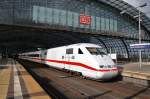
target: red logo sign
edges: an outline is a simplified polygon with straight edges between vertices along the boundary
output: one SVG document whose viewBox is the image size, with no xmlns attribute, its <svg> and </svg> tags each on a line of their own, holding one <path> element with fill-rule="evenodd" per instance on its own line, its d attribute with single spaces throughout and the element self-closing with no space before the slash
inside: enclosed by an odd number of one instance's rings
<svg viewBox="0 0 150 99">
<path fill-rule="evenodd" d="M 80 24 L 89 25 L 91 24 L 91 16 L 81 15 L 80 16 Z"/>
</svg>

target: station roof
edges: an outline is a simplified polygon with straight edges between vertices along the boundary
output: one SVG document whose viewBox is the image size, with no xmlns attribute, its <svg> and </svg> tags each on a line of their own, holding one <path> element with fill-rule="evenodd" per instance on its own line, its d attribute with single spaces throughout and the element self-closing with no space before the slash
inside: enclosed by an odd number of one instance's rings
<svg viewBox="0 0 150 99">
<path fill-rule="evenodd" d="M 131 5 L 122 0 L 97 0 L 99 1 L 109 5 L 120 10 L 121 11 L 125 10 L 126 12 L 126 14 L 130 15 L 132 17 L 136 16 L 137 15 L 138 15 L 139 10 Z M 141 13 L 142 24 L 150 33 L 150 18 L 146 16 L 142 11 Z M 137 20 L 138 22 L 138 19 Z"/>
<path fill-rule="evenodd" d="M 78 32 L 78 31 L 73 33 L 72 31 L 66 30 L 61 30 L 61 31 L 57 29 L 44 29 L 36 27 L 30 27 L 14 25 L 6 25 L 2 24 L 1 26 L 0 24 L 0 43 L 1 41 L 0 48 L 0 53 L 5 51 L 6 50 L 10 51 L 10 53 L 16 52 L 27 51 L 33 49 L 37 50 L 37 48 L 49 48 L 51 45 L 51 47 L 60 46 L 67 44 L 77 43 L 83 41 L 81 42 L 85 42 L 81 35 L 84 35 L 85 33 L 80 34 L 81 32 L 82 31 Z M 120 10 L 120 11 L 128 9 L 127 11 L 127 15 L 128 14 L 132 17 L 138 14 L 138 10 L 132 6 L 125 2 L 121 0 L 98 0 L 96 1 L 102 2 L 111 6 L 115 8 Z M 143 12 L 142 15 L 142 24 L 150 33 L 150 20 Z"/>
</svg>

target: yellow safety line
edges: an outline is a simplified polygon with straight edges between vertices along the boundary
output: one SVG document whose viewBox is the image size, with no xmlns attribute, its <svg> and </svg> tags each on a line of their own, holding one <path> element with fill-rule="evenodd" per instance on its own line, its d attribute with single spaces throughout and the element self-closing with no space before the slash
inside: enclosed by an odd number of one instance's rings
<svg viewBox="0 0 150 99">
<path fill-rule="evenodd" d="M 0 74 L 0 99 L 6 99 L 8 91 L 9 84 L 11 71 L 11 67 L 10 66 L 7 68 L 3 69 L 1 73 Z"/>
</svg>

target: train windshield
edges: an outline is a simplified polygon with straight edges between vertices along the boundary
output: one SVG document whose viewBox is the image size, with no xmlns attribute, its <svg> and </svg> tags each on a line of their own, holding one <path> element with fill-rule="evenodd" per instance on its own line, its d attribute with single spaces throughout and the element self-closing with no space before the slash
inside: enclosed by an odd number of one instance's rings
<svg viewBox="0 0 150 99">
<path fill-rule="evenodd" d="M 93 55 L 107 55 L 103 50 L 102 48 L 94 47 L 86 47 L 87 50 Z"/>
</svg>

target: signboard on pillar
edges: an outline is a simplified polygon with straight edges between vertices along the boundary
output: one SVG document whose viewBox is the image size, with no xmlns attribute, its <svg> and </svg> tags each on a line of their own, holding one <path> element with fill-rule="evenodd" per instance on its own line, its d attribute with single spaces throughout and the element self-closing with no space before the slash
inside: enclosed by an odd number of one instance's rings
<svg viewBox="0 0 150 99">
<path fill-rule="evenodd" d="M 139 49 L 150 49 L 150 43 L 142 43 L 140 44 L 130 44 L 131 49 L 132 48 Z"/>
<path fill-rule="evenodd" d="M 86 25 L 90 25 L 91 23 L 91 16 L 85 15 L 80 15 L 79 19 L 80 23 L 81 24 Z"/>
</svg>

